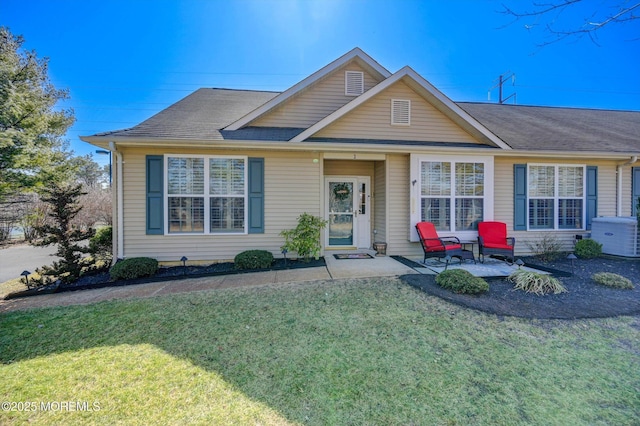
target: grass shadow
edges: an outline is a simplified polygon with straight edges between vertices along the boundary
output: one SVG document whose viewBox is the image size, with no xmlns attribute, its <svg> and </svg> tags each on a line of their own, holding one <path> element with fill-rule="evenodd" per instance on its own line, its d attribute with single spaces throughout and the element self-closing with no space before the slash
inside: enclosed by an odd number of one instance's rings
<svg viewBox="0 0 640 426">
<path fill-rule="evenodd" d="M 197 409 L 189 410 L 189 400 L 227 401 L 217 411 L 227 411 L 234 400 L 223 397 L 233 391 L 277 413 L 273 419 L 305 424 L 498 423 L 557 423 L 560 419 L 573 423 L 608 422 L 622 424 L 640 414 L 629 373 L 640 379 L 633 366 L 638 360 L 637 350 L 619 344 L 640 339 L 637 321 L 591 322 L 588 327 L 564 323 L 535 324 L 517 319 L 503 319 L 459 308 L 415 291 L 395 278 L 366 280 L 349 280 L 246 289 L 223 290 L 135 300 L 104 302 L 93 305 L 26 311 L 0 315 L 0 371 L 5 379 L 0 389 L 3 398 L 33 397 L 74 397 L 63 389 L 94 389 L 93 396 L 118 409 L 96 413 L 117 422 L 141 404 L 175 417 L 164 405 L 183 414 L 176 422 L 208 423 L 213 417 L 198 417 Z M 214 389 L 202 374 L 217 374 L 230 388 Z M 176 401 L 155 395 L 177 393 Z M 593 409 L 594 397 L 606 408 Z M 170 355 L 170 360 L 158 355 L 156 349 Z M 62 385 L 68 376 L 75 377 L 67 386 Z M 136 392 L 126 393 L 132 385 Z"/>
</svg>

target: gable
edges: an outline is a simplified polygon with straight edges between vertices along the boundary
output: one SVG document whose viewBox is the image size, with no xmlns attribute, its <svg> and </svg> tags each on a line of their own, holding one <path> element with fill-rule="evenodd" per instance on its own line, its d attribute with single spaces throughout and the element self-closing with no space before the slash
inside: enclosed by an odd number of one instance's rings
<svg viewBox="0 0 640 426">
<path fill-rule="evenodd" d="M 250 123 L 249 126 L 265 127 L 305 128 L 309 127 L 354 99 L 354 96 L 345 95 L 345 80 L 347 71 L 362 73 L 365 92 L 378 84 L 380 80 L 370 73 L 354 59 L 344 66 L 335 70 L 327 76 L 301 91 L 272 110 Z"/>
<path fill-rule="evenodd" d="M 481 143 L 416 92 L 403 81 L 399 81 L 392 85 L 319 131 L 313 137 L 318 138 L 362 139 L 442 142 Z M 391 125 L 392 105 L 399 100 L 410 100 L 410 116 L 407 124 L 401 125 Z"/>
</svg>

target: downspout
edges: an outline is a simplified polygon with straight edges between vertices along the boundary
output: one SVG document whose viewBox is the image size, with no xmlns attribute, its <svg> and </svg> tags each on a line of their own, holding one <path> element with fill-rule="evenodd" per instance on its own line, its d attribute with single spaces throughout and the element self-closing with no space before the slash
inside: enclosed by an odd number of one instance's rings
<svg viewBox="0 0 640 426">
<path fill-rule="evenodd" d="M 124 221 L 123 214 L 124 216 L 123 197 L 123 166 L 122 153 L 118 151 L 115 142 L 109 142 L 109 150 L 115 155 L 116 161 L 116 209 L 117 223 L 116 246 L 116 252 L 114 256 L 114 260 L 120 259 L 124 258 Z"/>
<path fill-rule="evenodd" d="M 638 160 L 638 156 L 632 156 L 630 160 L 617 164 L 617 201 L 616 216 L 620 217 L 622 214 L 622 192 L 623 188 L 622 171 L 622 167 L 629 166 L 633 164 Z"/>
</svg>

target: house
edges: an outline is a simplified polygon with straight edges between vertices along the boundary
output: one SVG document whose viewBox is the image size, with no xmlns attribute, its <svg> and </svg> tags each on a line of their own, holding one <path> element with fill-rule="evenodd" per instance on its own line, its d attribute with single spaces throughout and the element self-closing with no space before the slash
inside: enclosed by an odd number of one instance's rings
<svg viewBox="0 0 640 426">
<path fill-rule="evenodd" d="M 330 221 L 322 240 L 323 250 L 369 248 L 375 242 L 386 242 L 388 254 L 411 255 L 422 253 L 413 225 L 422 220 L 434 222 L 441 233 L 469 240 L 477 238 L 476 224 L 484 219 L 507 222 L 510 235 L 517 237 L 516 254 L 528 254 L 535 243 L 551 237 L 569 250 L 578 235 L 589 234 L 591 219 L 597 216 L 629 216 L 635 213 L 635 201 L 640 195 L 640 112 L 469 103 L 452 101 L 408 66 L 393 74 L 357 47 L 282 93 L 212 88 L 202 88 L 134 127 L 80 138 L 112 153 L 114 161 L 114 245 L 117 258 L 147 256 L 163 261 L 175 261 L 186 255 L 190 260 L 213 261 L 230 259 L 245 249 L 265 249 L 280 257 L 281 230 L 293 228 L 304 211 Z"/>
</svg>

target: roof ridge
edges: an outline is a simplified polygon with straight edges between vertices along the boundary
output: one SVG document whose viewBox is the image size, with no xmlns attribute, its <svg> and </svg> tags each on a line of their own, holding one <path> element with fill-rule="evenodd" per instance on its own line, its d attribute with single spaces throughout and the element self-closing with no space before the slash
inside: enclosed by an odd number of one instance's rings
<svg viewBox="0 0 640 426">
<path fill-rule="evenodd" d="M 624 110 L 620 109 L 600 108 L 579 107 L 563 106 L 557 106 L 535 105 L 513 104 L 503 104 L 487 102 L 477 101 L 454 101 L 458 104 L 472 104 L 477 105 L 500 106 L 508 107 L 527 108 L 557 109 L 579 110 L 592 111 L 628 112 L 635 113 L 640 113 L 640 110 L 630 110 L 626 109 Z"/>
<path fill-rule="evenodd" d="M 223 90 L 239 92 L 265 93 L 273 93 L 277 94 L 282 93 L 281 91 L 269 90 L 264 90 L 244 89 L 234 88 L 214 87 L 202 87 L 196 90 Z"/>
</svg>

